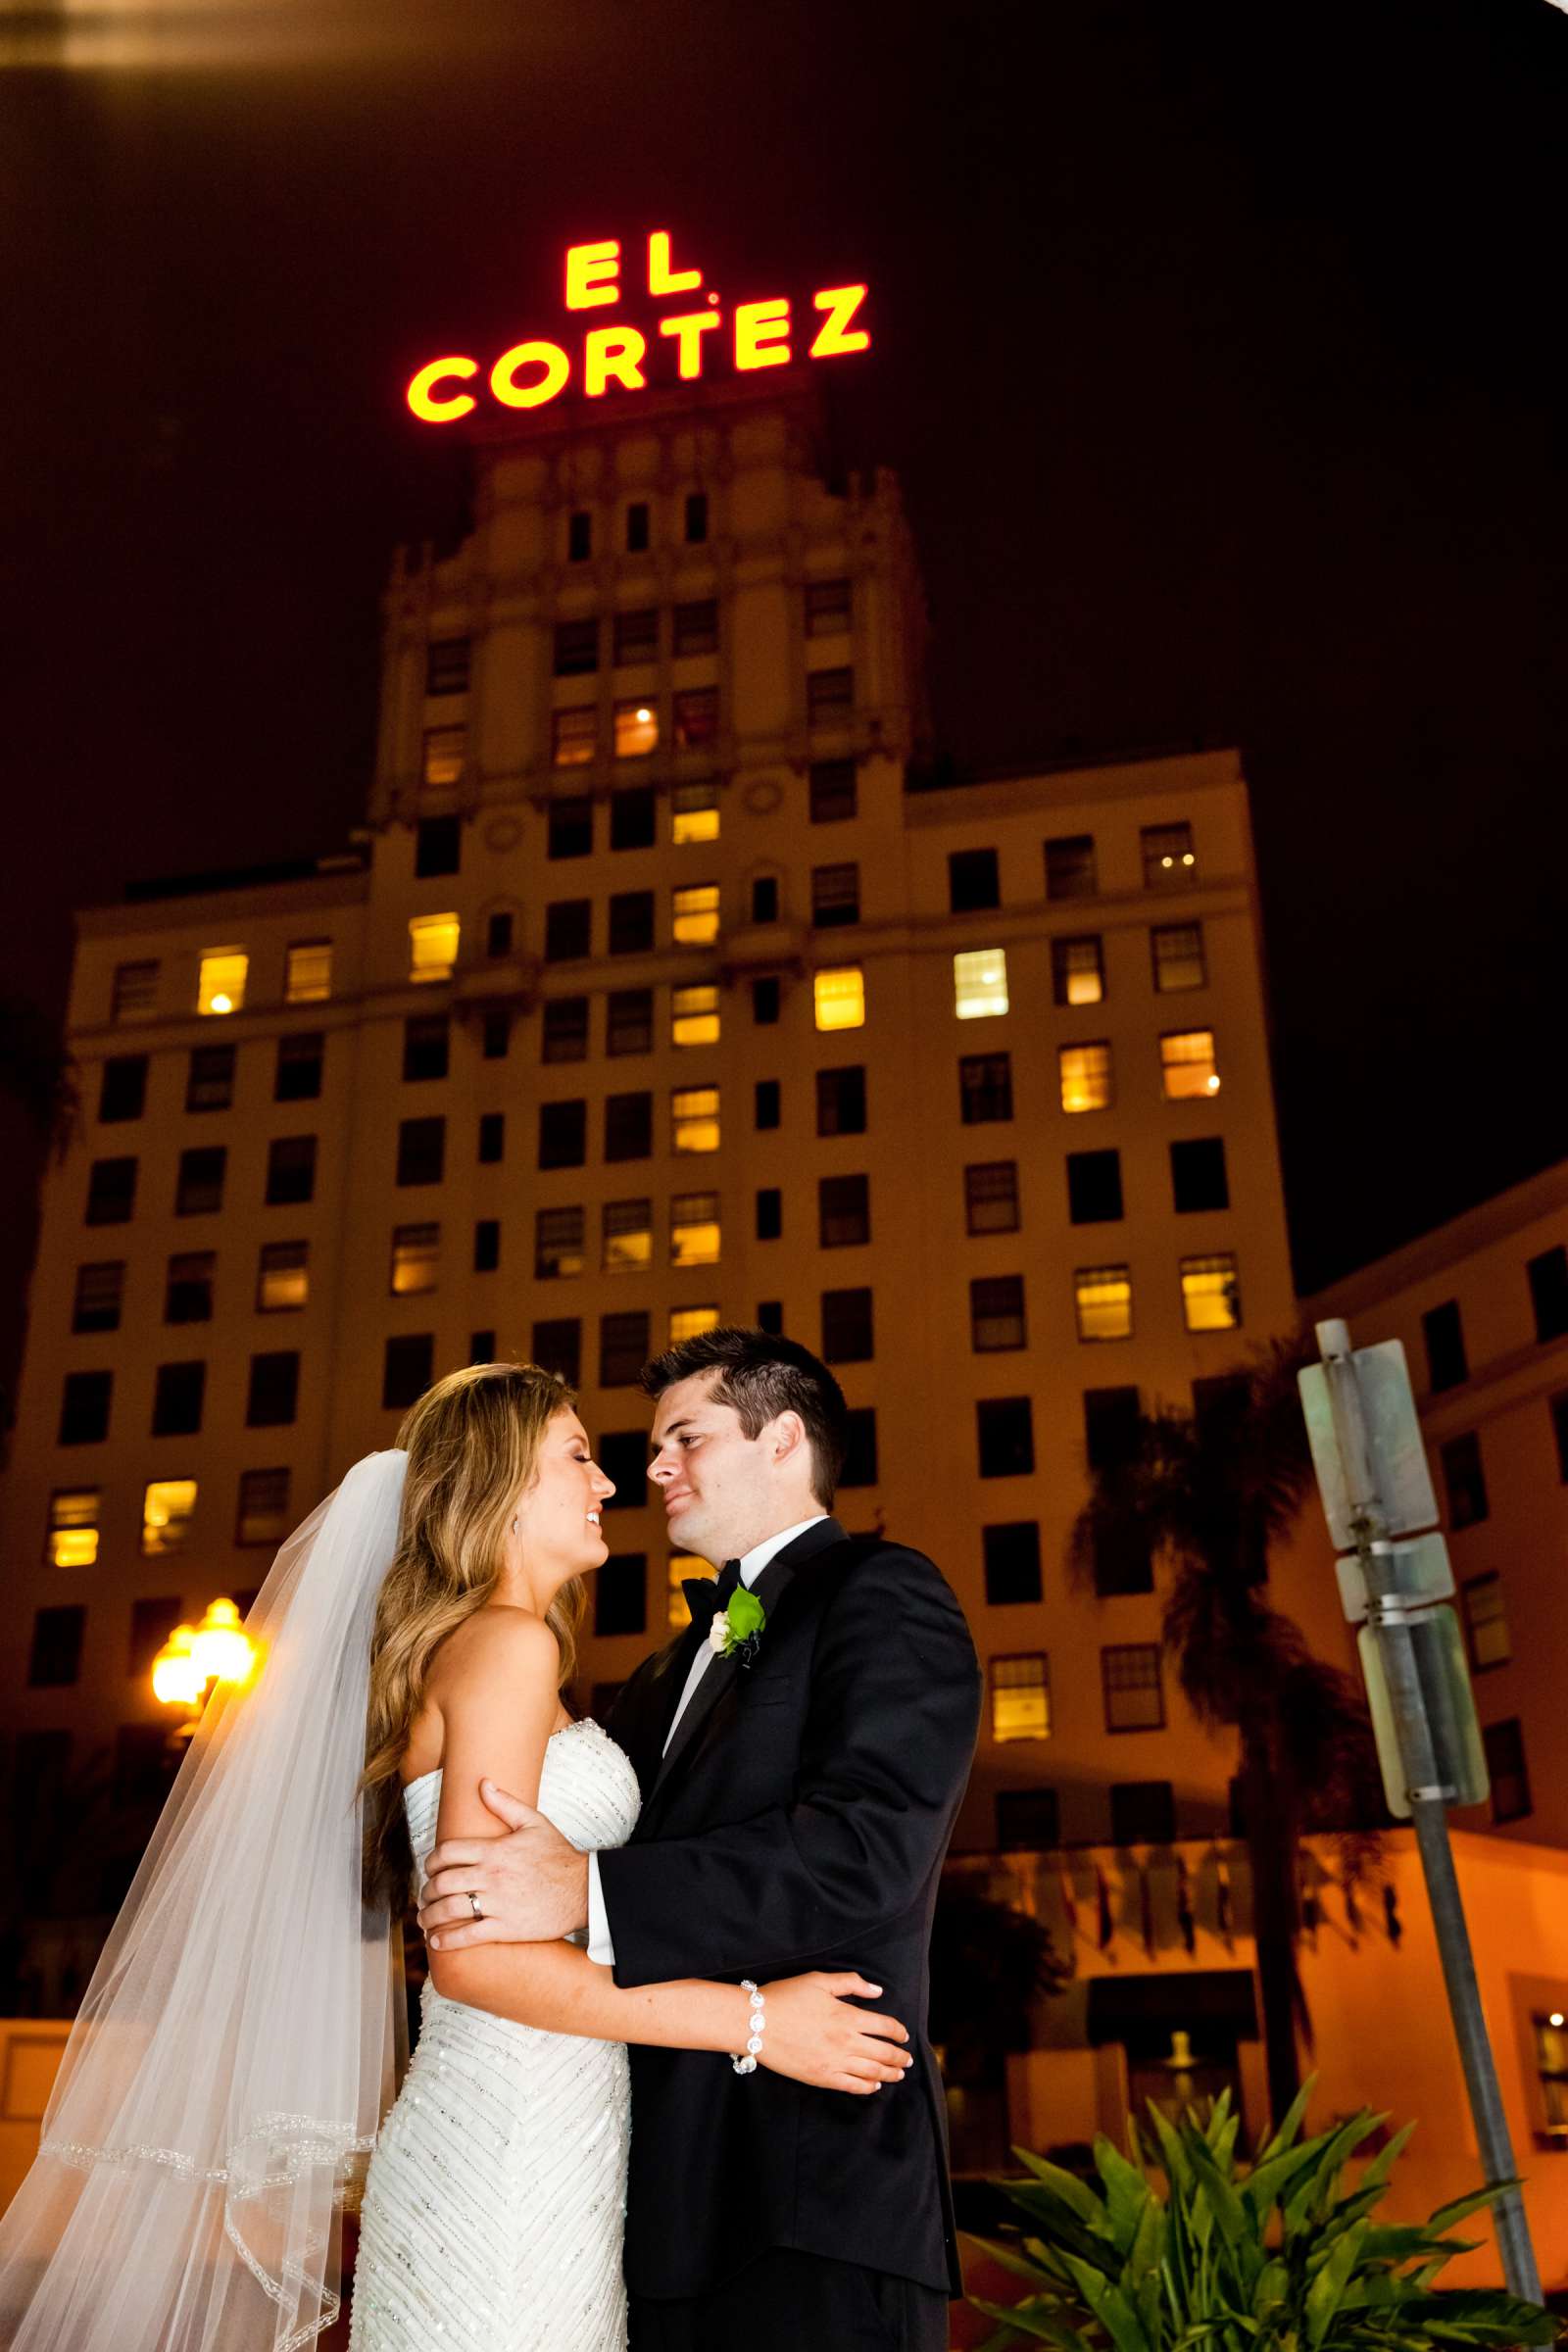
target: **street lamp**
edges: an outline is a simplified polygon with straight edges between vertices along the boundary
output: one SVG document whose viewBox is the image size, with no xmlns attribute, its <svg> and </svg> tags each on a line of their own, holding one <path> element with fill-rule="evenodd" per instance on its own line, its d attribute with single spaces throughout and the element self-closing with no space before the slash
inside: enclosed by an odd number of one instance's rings
<svg viewBox="0 0 1568 2352">
<path fill-rule="evenodd" d="M 210 1604 L 199 1626 L 177 1625 L 152 1662 L 153 1694 L 161 1703 L 183 1708 L 187 1719 L 174 1734 L 177 1740 L 192 1731 L 215 1682 L 243 1688 L 255 1672 L 260 1651 L 242 1629 L 238 1607 L 232 1599 L 220 1597 Z"/>
</svg>

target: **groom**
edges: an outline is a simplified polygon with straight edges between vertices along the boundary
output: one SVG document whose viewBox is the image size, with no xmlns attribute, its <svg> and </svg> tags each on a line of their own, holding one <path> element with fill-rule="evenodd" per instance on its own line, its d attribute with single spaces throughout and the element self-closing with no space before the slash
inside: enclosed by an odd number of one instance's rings
<svg viewBox="0 0 1568 2352">
<path fill-rule="evenodd" d="M 726 1328 L 682 1343 L 645 1368 L 643 1386 L 656 1404 L 650 1476 L 662 1494 L 671 1544 L 725 1564 L 717 1583 L 688 1584 L 693 1622 L 626 1684 L 608 1726 L 638 1769 L 644 1809 L 628 1845 L 585 1857 L 531 1808 L 501 1800 L 512 1835 L 478 1848 L 483 1921 L 471 1924 L 468 1896 L 442 1898 L 449 1848 L 432 1852 L 420 1920 L 451 1943 L 557 1938 L 586 1926 L 590 1951 L 625 1986 L 690 1977 L 757 1981 L 811 1969 L 858 1969 L 882 1988 L 880 2005 L 908 2024 L 916 2062 L 906 2081 L 859 2097 L 808 2087 L 762 2070 L 740 2077 L 725 2057 L 650 2047 L 631 2049 L 633 2115 L 625 2256 L 634 2352 L 942 2351 L 949 2294 L 960 2292 L 946 2167 L 943 2089 L 923 2030 L 929 2004 L 928 1947 L 939 1874 L 977 1737 L 980 1677 L 960 1606 L 930 1560 L 899 1544 L 849 1538 L 829 1512 L 845 1450 L 847 1408 L 834 1375 L 803 1347 L 760 1331 Z M 709 1630 L 738 1583 L 757 1597 L 764 1621 L 745 1651 L 721 1657 Z"/>
</svg>

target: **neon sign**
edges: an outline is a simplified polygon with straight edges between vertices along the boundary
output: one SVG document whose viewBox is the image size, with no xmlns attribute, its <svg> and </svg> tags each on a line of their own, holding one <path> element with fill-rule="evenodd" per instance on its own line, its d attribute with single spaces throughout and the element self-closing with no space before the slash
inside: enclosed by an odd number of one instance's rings
<svg viewBox="0 0 1568 2352">
<path fill-rule="evenodd" d="M 692 381 L 702 377 L 707 352 L 726 352 L 738 372 L 790 364 L 799 351 L 814 362 L 869 349 L 869 331 L 856 323 L 868 291 L 864 283 L 821 289 L 811 294 L 808 317 L 785 297 L 739 303 L 725 318 L 717 293 L 708 292 L 705 307 L 668 312 L 657 320 L 657 338 L 630 324 L 588 326 L 582 337 L 575 369 L 582 393 L 592 400 L 613 389 L 645 390 L 654 371 Z M 490 398 L 506 410 L 539 410 L 559 397 L 574 379 L 573 356 L 562 342 L 537 336 L 513 344 L 484 370 L 476 359 L 464 355 L 439 356 L 419 368 L 407 386 L 407 406 L 424 423 L 448 424 L 476 411 L 478 394 L 456 388 L 484 376 Z M 617 304 L 622 292 L 622 245 L 616 238 L 567 247 L 564 262 L 564 307 L 573 313 Z M 654 231 L 647 240 L 646 287 L 654 302 L 697 294 L 704 282 L 701 269 L 676 266 L 669 232 Z"/>
</svg>

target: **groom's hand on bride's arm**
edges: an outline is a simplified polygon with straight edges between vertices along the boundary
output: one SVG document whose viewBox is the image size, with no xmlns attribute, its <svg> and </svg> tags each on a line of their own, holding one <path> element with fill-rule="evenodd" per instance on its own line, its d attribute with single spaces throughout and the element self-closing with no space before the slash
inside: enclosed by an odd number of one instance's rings
<svg viewBox="0 0 1568 2352">
<path fill-rule="evenodd" d="M 433 1848 L 427 1860 L 418 1917 L 421 1929 L 432 1946 L 445 1952 L 487 1942 L 556 1941 L 588 1923 L 588 1860 L 542 1814 L 486 1780 L 479 1787 L 485 1804 L 508 1828 L 508 1835 L 490 1839 L 448 1839 Z"/>
</svg>

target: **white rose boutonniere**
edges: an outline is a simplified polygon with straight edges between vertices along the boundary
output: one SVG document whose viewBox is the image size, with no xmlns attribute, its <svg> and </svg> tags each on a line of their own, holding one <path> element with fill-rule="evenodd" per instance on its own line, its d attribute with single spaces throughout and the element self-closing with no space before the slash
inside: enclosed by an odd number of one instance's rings
<svg viewBox="0 0 1568 2352">
<path fill-rule="evenodd" d="M 756 1595 L 743 1586 L 734 1591 L 726 1609 L 716 1613 L 710 1628 L 709 1644 L 718 1657 L 738 1656 L 743 1666 L 749 1666 L 756 1656 L 766 1621 L 765 1609 Z"/>
</svg>

